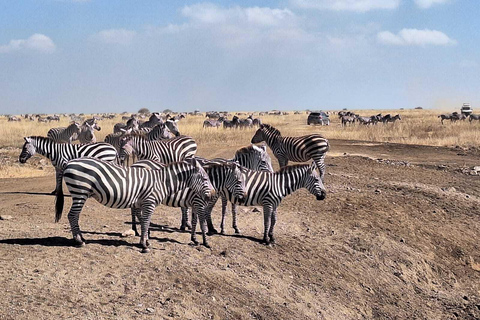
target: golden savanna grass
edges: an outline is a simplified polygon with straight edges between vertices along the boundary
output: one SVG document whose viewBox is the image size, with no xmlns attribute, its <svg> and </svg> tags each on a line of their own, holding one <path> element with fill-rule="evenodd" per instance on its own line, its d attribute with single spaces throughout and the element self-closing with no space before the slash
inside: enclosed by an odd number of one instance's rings
<svg viewBox="0 0 480 320">
<path fill-rule="evenodd" d="M 426 145 L 476 147 L 480 147 L 480 122 L 460 121 L 454 124 L 447 120 L 443 126 L 438 117 L 441 112 L 437 110 L 352 110 L 363 116 L 368 116 L 380 113 L 400 114 L 403 120 L 384 125 L 380 123 L 375 126 L 369 126 L 357 125 L 342 127 L 337 115 L 331 115 L 331 126 L 306 126 L 307 113 L 293 114 L 282 116 L 267 115 L 260 117 L 264 123 L 270 124 L 278 128 L 284 135 L 296 136 L 311 133 L 320 133 L 329 139 L 339 139 Z M 8 122 L 5 117 L 0 117 L 0 150 L 2 150 L 0 162 L 0 178 L 4 177 L 41 175 L 49 173 L 49 170 L 33 170 L 20 166 L 16 160 L 23 144 L 23 137 L 33 135 L 45 136 L 50 128 L 57 126 L 68 126 L 70 119 L 65 117 L 60 122 L 42 123 L 26 121 L 16 122 Z M 215 157 L 221 154 L 222 148 L 226 145 L 236 147 L 248 145 L 256 129 L 236 130 L 217 128 L 203 128 L 204 116 L 188 116 L 178 122 L 179 129 L 182 134 L 192 136 L 197 142 L 199 147 L 198 154 L 207 157 Z M 97 141 L 103 141 L 106 135 L 112 132 L 114 124 L 122 121 L 120 115 L 111 120 L 100 120 L 102 130 L 96 133 Z"/>
</svg>

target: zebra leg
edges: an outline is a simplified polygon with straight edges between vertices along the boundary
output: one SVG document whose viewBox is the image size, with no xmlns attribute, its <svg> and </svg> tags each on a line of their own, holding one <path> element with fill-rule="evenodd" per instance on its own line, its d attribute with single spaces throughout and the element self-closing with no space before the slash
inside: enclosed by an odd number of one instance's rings
<svg viewBox="0 0 480 320">
<path fill-rule="evenodd" d="M 192 228 L 191 222 L 190 224 L 188 217 L 189 208 L 186 208 L 182 207 L 181 209 L 182 213 L 182 217 L 180 229 L 181 230 L 183 231 L 187 229 L 187 228 L 190 229 Z"/>
<path fill-rule="evenodd" d="M 134 231 L 135 235 L 136 236 L 140 236 L 140 235 L 137 230 L 136 223 L 136 217 L 138 217 L 138 220 L 141 221 L 141 209 L 139 208 L 132 208 L 131 210 L 131 214 L 132 230 Z"/>
<path fill-rule="evenodd" d="M 72 205 L 70 210 L 68 214 L 68 219 L 70 224 L 71 230 L 75 244 L 79 246 L 84 246 L 85 244 L 84 239 L 81 233 L 80 228 L 78 223 L 80 214 L 87 199 L 87 197 L 78 197 L 78 196 L 73 198 Z"/>
<path fill-rule="evenodd" d="M 149 231 L 148 233 L 151 218 L 153 211 L 154 213 L 155 206 L 153 202 L 148 201 L 142 205 L 141 222 L 141 234 L 140 245 L 142 248 L 142 253 L 147 253 L 150 251 L 148 247 L 150 245 L 149 242 Z"/>
<path fill-rule="evenodd" d="M 236 234 L 240 234 L 241 233 L 239 229 L 238 230 L 237 221 L 237 208 L 236 204 L 232 203 L 232 228 L 234 229 Z"/>
<path fill-rule="evenodd" d="M 227 204 L 228 202 L 227 198 L 223 195 L 222 196 L 222 212 L 221 225 L 220 223 L 221 232 L 220 232 L 223 236 L 225 233 L 225 219 L 227 211 Z"/>
<path fill-rule="evenodd" d="M 215 197 L 215 199 L 210 201 L 207 205 L 205 211 L 205 217 L 208 228 L 208 235 L 218 234 L 218 232 L 215 228 L 212 221 L 211 215 L 213 208 L 215 205 L 218 199 L 218 197 Z"/>
<path fill-rule="evenodd" d="M 192 217 L 191 222 L 192 226 L 191 231 L 191 241 L 192 241 L 191 245 L 197 246 L 199 244 L 196 238 L 196 227 L 198 218 L 197 217 L 197 210 L 194 208 L 192 208 Z"/>
<path fill-rule="evenodd" d="M 206 212 L 207 213 L 206 209 L 208 210 L 206 206 L 204 206 L 197 208 L 193 207 L 193 211 L 198 211 L 198 214 L 200 226 L 202 234 L 203 245 L 208 248 L 211 248 L 207 240 L 207 232 L 206 234 L 207 228 L 207 222 L 206 220 L 207 216 Z"/>
<path fill-rule="evenodd" d="M 274 227 L 276 223 L 277 217 L 277 210 L 276 208 L 272 211 L 270 227 L 268 235 L 271 243 L 275 243 L 274 232 Z"/>
<path fill-rule="evenodd" d="M 265 205 L 263 206 L 264 216 L 264 230 L 263 243 L 268 245 L 270 243 L 268 235 L 268 233 L 270 229 L 271 219 L 273 208 L 271 205 Z"/>
</svg>

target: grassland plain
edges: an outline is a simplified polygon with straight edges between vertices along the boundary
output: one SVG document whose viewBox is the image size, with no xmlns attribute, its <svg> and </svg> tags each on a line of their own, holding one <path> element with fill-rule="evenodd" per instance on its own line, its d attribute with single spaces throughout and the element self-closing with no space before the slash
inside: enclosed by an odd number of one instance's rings
<svg viewBox="0 0 480 320">
<path fill-rule="evenodd" d="M 51 165 L 40 156 L 33 157 L 31 167 L 21 167 L 16 163 L 24 135 L 45 135 L 51 125 L 2 123 L 1 129 L 13 134 L 1 141 L 2 158 L 9 161 L 2 170 L 8 172 L 14 167 L 20 167 L 14 178 L 0 178 L 0 215 L 10 215 L 12 219 L 0 221 L 0 319 L 326 319 L 480 319 L 480 229 L 480 176 L 472 174 L 472 168 L 480 165 L 479 124 L 459 123 L 441 125 L 435 110 L 400 111 L 403 121 L 387 126 L 342 128 L 334 115 L 330 127 L 306 126 L 306 115 L 270 116 L 261 119 L 278 127 L 284 135 L 299 135 L 318 131 L 330 139 L 331 149 L 327 157 L 326 201 L 317 201 L 303 189 L 281 202 L 276 229 L 277 244 L 271 248 L 259 244 L 263 229 L 263 216 L 249 208 L 240 208 L 238 222 L 242 233 L 235 236 L 230 228 L 225 236 L 216 235 L 210 238 L 211 249 L 189 246 L 189 234 L 179 231 L 180 212 L 160 205 L 153 216 L 151 254 L 141 255 L 137 238 L 122 238 L 121 233 L 129 228 L 129 211 L 108 209 L 89 199 L 79 220 L 88 244 L 82 249 L 71 247 L 71 235 L 67 219 L 54 223 L 54 198 L 46 194 L 56 185 Z M 179 122 L 180 131 L 195 138 L 199 146 L 198 154 L 207 157 L 231 157 L 237 148 L 248 145 L 255 130 L 202 129 L 203 117 L 188 117 Z M 100 141 L 109 132 L 118 119 L 101 122 Z M 213 213 L 214 224 L 219 224 L 220 210 L 218 204 Z M 377 114 L 378 111 L 358 111 L 363 115 Z M 72 200 L 66 198 L 66 211 Z M 31 171 L 44 176 L 29 176 Z M 275 169 L 279 163 L 272 157 Z"/>
</svg>

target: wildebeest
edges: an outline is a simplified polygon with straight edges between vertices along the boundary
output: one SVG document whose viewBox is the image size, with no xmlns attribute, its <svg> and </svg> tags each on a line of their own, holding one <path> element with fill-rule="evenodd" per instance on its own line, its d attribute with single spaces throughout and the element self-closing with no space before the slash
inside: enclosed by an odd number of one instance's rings
<svg viewBox="0 0 480 320">
<path fill-rule="evenodd" d="M 470 124 L 472 121 L 476 120 L 480 122 L 480 115 L 476 114 L 470 114 L 469 119 Z"/>
</svg>

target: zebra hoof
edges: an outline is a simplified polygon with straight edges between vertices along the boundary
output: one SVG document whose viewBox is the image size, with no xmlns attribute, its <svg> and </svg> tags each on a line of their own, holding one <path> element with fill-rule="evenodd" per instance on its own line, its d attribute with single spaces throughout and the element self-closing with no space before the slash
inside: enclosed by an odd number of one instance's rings
<svg viewBox="0 0 480 320">
<path fill-rule="evenodd" d="M 148 248 L 142 248 L 141 254 L 142 253 L 149 253 L 150 251 L 150 249 Z"/>
<path fill-rule="evenodd" d="M 206 248 L 211 249 L 211 246 L 207 243 L 202 244 L 206 247 Z"/>
<path fill-rule="evenodd" d="M 192 240 L 189 244 L 189 246 L 198 246 L 199 245 L 198 241 L 194 241 Z"/>
<path fill-rule="evenodd" d="M 233 229 L 235 230 L 235 234 L 241 234 L 241 231 L 237 228 Z"/>
<path fill-rule="evenodd" d="M 223 230 L 221 230 L 220 234 L 223 235 L 225 235 L 225 231 Z"/>
</svg>

